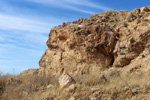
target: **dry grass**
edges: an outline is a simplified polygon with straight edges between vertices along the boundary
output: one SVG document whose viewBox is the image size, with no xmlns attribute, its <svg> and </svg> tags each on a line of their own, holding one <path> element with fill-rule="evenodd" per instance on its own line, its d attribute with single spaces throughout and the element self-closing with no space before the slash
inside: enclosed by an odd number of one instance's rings
<svg viewBox="0 0 150 100">
<path fill-rule="evenodd" d="M 2 99 L 2 96 L 5 90 L 7 80 L 11 77 L 16 77 L 13 75 L 9 75 L 11 74 L 3 75 L 0 71 L 0 100 Z"/>
<path fill-rule="evenodd" d="M 53 77 L 49 75 L 49 76 L 35 75 L 32 77 L 30 77 L 32 78 L 28 81 L 35 85 L 40 86 L 46 86 L 50 84 L 57 85 L 58 85 L 58 81 L 56 77 Z"/>
<path fill-rule="evenodd" d="M 77 82 L 76 86 L 77 86 L 76 92 L 75 92 L 74 96 L 77 98 L 84 98 L 83 100 L 87 99 L 90 95 L 94 95 L 94 97 L 99 97 L 99 95 L 101 99 L 99 100 L 107 100 L 105 99 L 109 97 L 113 100 L 120 100 L 130 99 L 133 97 L 137 97 L 137 99 L 135 100 L 150 100 L 148 99 L 140 99 L 143 95 L 148 96 L 150 92 L 150 77 L 146 76 L 145 76 L 141 73 L 136 74 L 134 73 L 128 73 L 130 74 L 114 76 L 110 76 L 111 78 L 106 77 L 102 75 L 90 75 L 75 77 L 75 79 Z"/>
<path fill-rule="evenodd" d="M 87 86 L 93 86 L 106 83 L 107 81 L 106 77 L 104 75 L 98 74 L 100 75 L 89 75 L 75 76 L 72 78 L 76 79 L 74 80 L 81 84 L 83 84 Z"/>
<path fill-rule="evenodd" d="M 142 75 L 133 73 L 133 74 L 124 75 L 120 76 L 109 76 L 112 78 L 106 77 L 107 76 L 101 74 L 97 75 L 89 75 L 75 76 L 71 76 L 75 79 L 76 83 L 76 85 L 75 83 L 76 89 L 72 92 L 68 92 L 64 90 L 66 89 L 60 89 L 58 83 L 58 77 L 44 76 L 36 74 L 32 76 L 27 80 L 23 82 L 23 78 L 27 76 L 22 77 L 22 80 L 20 80 L 20 77 L 8 75 L 4 76 L 1 75 L 0 80 L 5 80 L 6 84 L 5 92 L 3 95 L 3 99 L 0 100 L 42 100 L 47 97 L 50 97 L 57 98 L 57 100 L 66 100 L 73 96 L 77 99 L 84 100 L 89 100 L 89 96 L 93 95 L 92 96 L 100 99 L 101 100 L 107 100 L 109 96 L 112 100 L 121 100 L 119 99 L 125 100 L 126 98 L 130 99 L 134 96 L 138 96 L 136 97 L 141 98 L 144 94 L 146 98 L 150 92 L 150 78 L 147 76 Z M 14 77 L 15 81 L 8 84 L 6 80 L 10 78 L 10 77 Z M 49 89 L 46 87 L 50 84 L 54 85 L 54 87 Z M 137 100 L 141 100 L 143 99 L 135 99 Z"/>
<path fill-rule="evenodd" d="M 50 84 L 54 85 L 56 87 L 58 86 L 58 82 L 56 77 L 46 76 L 44 76 L 36 74 L 31 76 L 29 77 L 31 78 L 25 78 L 28 76 L 24 76 L 21 78 L 20 76 L 8 75 L 0 76 L 0 82 L 4 82 L 5 85 L 5 93 L 1 96 L 4 97 L 0 99 L 1 100 L 43 100 L 44 98 L 49 96 L 50 95 L 56 96 L 53 94 L 57 94 L 47 89 L 47 86 Z M 4 89 L 4 87 L 1 89 L 1 84 L 0 86 L 0 90 L 1 90 Z M 52 88 L 55 89 L 57 88 Z"/>
</svg>

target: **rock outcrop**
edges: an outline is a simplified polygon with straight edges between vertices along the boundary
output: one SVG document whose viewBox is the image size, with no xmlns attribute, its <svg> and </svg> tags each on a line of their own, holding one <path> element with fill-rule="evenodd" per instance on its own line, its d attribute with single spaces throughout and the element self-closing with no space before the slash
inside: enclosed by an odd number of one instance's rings
<svg viewBox="0 0 150 100">
<path fill-rule="evenodd" d="M 39 62 L 40 67 L 39 72 L 46 75 L 50 74 L 56 76 L 56 75 L 60 76 L 63 72 L 67 72 L 69 74 L 76 74 L 80 75 L 89 74 L 94 74 L 99 73 L 111 67 L 123 67 L 129 65 L 131 61 L 135 59 L 144 51 L 149 48 L 150 44 L 150 7 L 143 7 L 139 9 L 138 8 L 132 11 L 119 11 L 121 12 L 114 11 L 110 11 L 104 12 L 94 15 L 89 18 L 84 19 L 82 18 L 77 20 L 73 22 L 63 23 L 63 25 L 58 26 L 51 29 L 47 43 L 48 49 L 47 49 Z"/>
</svg>

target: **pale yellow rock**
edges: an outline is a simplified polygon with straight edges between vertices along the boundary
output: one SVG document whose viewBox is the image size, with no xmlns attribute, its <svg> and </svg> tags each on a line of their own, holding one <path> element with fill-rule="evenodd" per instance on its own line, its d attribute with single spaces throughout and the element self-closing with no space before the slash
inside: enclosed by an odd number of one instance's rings
<svg viewBox="0 0 150 100">
<path fill-rule="evenodd" d="M 150 10 L 145 6 L 141 8 L 140 7 L 140 11 L 141 13 L 148 12 Z"/>
<path fill-rule="evenodd" d="M 47 86 L 47 90 L 48 89 L 54 88 L 54 85 L 50 84 Z"/>
<path fill-rule="evenodd" d="M 71 76 L 64 72 L 59 78 L 59 84 L 61 88 L 65 87 L 65 86 L 69 85 L 74 82 L 73 78 Z"/>
</svg>

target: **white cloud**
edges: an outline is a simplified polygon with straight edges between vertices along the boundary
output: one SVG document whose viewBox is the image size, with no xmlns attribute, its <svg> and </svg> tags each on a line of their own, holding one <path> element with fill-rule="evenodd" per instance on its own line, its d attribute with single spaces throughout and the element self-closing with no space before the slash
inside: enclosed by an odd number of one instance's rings
<svg viewBox="0 0 150 100">
<path fill-rule="evenodd" d="M 42 4 L 49 6 L 53 6 L 58 7 L 69 9 L 76 11 L 83 12 L 84 13 L 91 14 L 96 13 L 88 10 L 85 10 L 84 7 L 78 7 L 80 6 L 84 6 L 98 9 L 102 10 L 106 11 L 104 10 L 108 10 L 112 9 L 112 8 L 104 6 L 105 5 L 98 4 L 100 5 L 91 2 L 88 0 L 26 0 L 29 1 L 34 2 Z"/>
<path fill-rule="evenodd" d="M 91 14 L 95 14 L 95 12 L 87 10 L 85 10 L 75 7 L 67 5 L 64 6 L 70 9 L 84 13 Z"/>
<path fill-rule="evenodd" d="M 8 53 L 6 52 L 10 53 L 11 50 L 16 50 L 24 52 L 23 51 L 25 52 L 32 53 L 33 56 L 35 54 L 40 55 L 42 52 L 36 49 L 37 48 L 34 49 L 22 47 L 19 47 L 12 44 L 0 44 L 0 47 L 4 49 L 2 50 L 6 50 L 2 52 L 4 53 L 4 52 Z"/>
<path fill-rule="evenodd" d="M 102 10 L 109 10 L 113 8 L 107 7 L 101 4 L 97 4 L 93 3 L 88 0 L 81 0 L 83 1 L 79 0 L 64 0 L 64 2 L 74 4 L 81 5 L 89 7 L 96 8 Z"/>
<path fill-rule="evenodd" d="M 50 24 L 38 21 L 37 21 L 30 19 L 22 18 L 14 16 L 8 15 L 0 14 L 0 29 L 7 30 L 20 30 L 32 32 L 49 32 L 47 31 L 51 28 L 49 27 L 52 27 Z"/>
</svg>

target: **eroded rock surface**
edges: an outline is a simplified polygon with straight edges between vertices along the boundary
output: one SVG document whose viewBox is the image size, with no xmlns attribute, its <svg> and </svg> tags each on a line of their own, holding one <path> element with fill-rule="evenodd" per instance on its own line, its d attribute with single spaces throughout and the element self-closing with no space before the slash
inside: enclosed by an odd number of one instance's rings
<svg viewBox="0 0 150 100">
<path fill-rule="evenodd" d="M 58 26 L 51 29 L 47 43 L 48 49 L 46 50 L 39 63 L 40 67 L 40 72 L 41 74 L 61 75 L 64 71 L 70 74 L 77 74 L 81 75 L 86 74 L 93 74 L 101 72 L 108 68 L 113 67 L 123 67 L 129 65 L 131 61 L 138 57 L 144 50 L 149 48 L 150 44 L 150 7 L 143 7 L 139 9 L 138 8 L 132 11 L 119 11 L 121 12 L 111 11 L 103 12 L 92 16 L 89 18 L 84 19 L 82 18 L 77 20 L 73 22 L 63 23 L 63 25 Z"/>
</svg>

